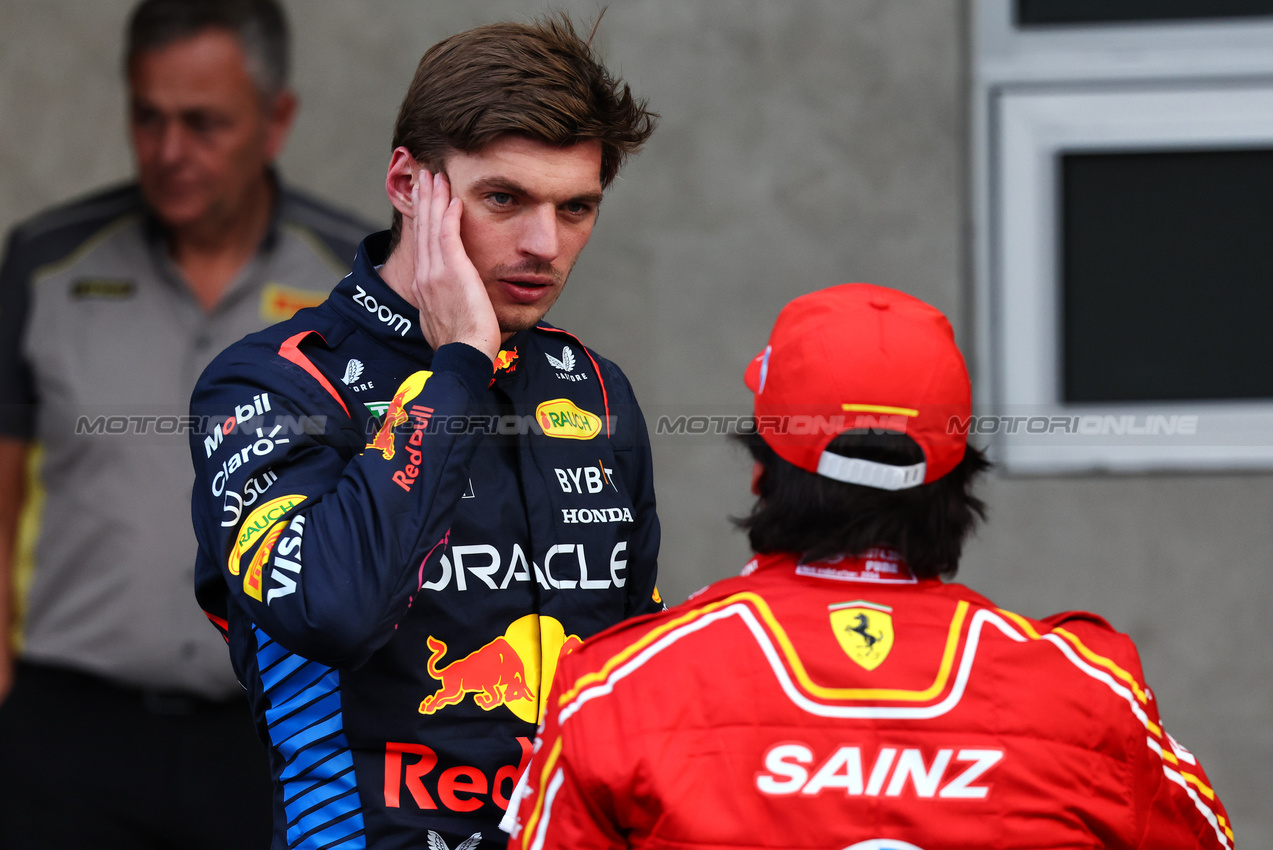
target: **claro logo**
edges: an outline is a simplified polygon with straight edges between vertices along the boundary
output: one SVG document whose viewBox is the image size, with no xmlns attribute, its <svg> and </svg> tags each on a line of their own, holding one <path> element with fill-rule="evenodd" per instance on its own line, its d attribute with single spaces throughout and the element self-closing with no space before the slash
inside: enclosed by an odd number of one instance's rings
<svg viewBox="0 0 1273 850">
<path fill-rule="evenodd" d="M 357 292 L 353 298 L 354 302 L 361 305 L 370 313 L 392 330 L 398 332 L 400 336 L 405 336 L 412 326 L 411 321 L 384 305 L 380 304 L 360 286 L 355 285 Z"/>
<path fill-rule="evenodd" d="M 249 551 L 255 542 L 292 509 L 305 500 L 306 496 L 300 494 L 283 496 L 266 502 L 251 513 L 237 531 L 235 542 L 230 551 L 227 565 L 231 575 L 240 575 L 242 557 Z"/>
</svg>

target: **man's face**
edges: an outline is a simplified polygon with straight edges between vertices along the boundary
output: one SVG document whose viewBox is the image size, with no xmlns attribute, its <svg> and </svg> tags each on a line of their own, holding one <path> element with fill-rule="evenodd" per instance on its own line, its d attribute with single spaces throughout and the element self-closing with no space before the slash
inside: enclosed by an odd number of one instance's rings
<svg viewBox="0 0 1273 850">
<path fill-rule="evenodd" d="M 561 293 L 570 272 L 592 232 L 602 197 L 600 178 L 601 146 L 595 139 L 564 148 L 513 135 L 498 138 L 478 153 L 451 152 L 445 164 L 453 196 L 462 199 L 461 237 L 466 250 L 483 281 L 502 331 L 508 333 L 531 327 L 539 322 Z"/>
<path fill-rule="evenodd" d="M 129 68 L 130 104 L 130 129 L 141 189 L 148 203 L 164 223 L 174 229 L 225 226 L 241 214 L 246 204 L 256 203 L 268 165 L 281 147 L 291 116 L 290 95 L 280 95 L 273 104 L 265 104 L 246 68 L 244 54 L 236 37 L 227 31 L 212 29 L 135 56 Z"/>
</svg>

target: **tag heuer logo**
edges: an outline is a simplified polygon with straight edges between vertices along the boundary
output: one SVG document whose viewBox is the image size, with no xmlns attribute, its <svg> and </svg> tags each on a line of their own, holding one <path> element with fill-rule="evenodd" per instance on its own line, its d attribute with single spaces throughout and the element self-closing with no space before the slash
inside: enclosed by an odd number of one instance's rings
<svg viewBox="0 0 1273 850">
<path fill-rule="evenodd" d="M 831 626 L 839 644 L 849 658 L 868 671 L 876 669 L 887 657 L 894 643 L 894 634 L 890 607 L 859 600 L 829 606 Z"/>
</svg>

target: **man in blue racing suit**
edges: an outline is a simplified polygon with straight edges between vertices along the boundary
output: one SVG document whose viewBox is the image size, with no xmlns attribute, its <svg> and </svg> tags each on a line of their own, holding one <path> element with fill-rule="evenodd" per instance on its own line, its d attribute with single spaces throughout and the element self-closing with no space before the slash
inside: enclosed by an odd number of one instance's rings
<svg viewBox="0 0 1273 850">
<path fill-rule="evenodd" d="M 653 130 L 655 117 L 600 65 L 564 17 L 529 25 L 496 23 L 448 38 L 425 53 L 399 115 L 385 188 L 395 210 L 393 230 L 366 238 L 351 271 L 324 304 L 228 348 L 203 373 L 192 399 L 192 414 L 207 425 L 190 440 L 196 475 L 192 509 L 200 546 L 196 583 L 200 605 L 225 635 L 273 763 L 276 848 L 503 847 L 498 823 L 529 751 L 559 656 L 611 623 L 662 607 L 654 584 L 659 536 L 645 423 L 624 374 L 572 335 L 542 322 L 592 231 L 604 188 Z"/>
</svg>

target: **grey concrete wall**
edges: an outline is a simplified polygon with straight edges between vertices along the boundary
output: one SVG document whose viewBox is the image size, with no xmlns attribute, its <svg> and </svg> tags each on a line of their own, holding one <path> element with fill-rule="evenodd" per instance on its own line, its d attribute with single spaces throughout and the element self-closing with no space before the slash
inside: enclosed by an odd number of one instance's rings
<svg viewBox="0 0 1273 850">
<path fill-rule="evenodd" d="M 748 409 L 741 368 L 763 345 L 777 308 L 797 294 L 839 282 L 865 280 L 903 288 L 948 312 L 965 342 L 972 337 L 968 299 L 964 8 L 948 0 L 619 0 L 612 2 L 598 40 L 604 56 L 664 115 L 660 131 L 612 189 L 595 236 L 552 317 L 625 366 L 655 427 L 660 416 L 737 414 Z M 991 521 L 970 546 L 960 578 L 1010 608 L 1035 616 L 1071 608 L 1095 609 L 1137 640 L 1170 731 L 1200 755 L 1231 812 L 1242 846 L 1273 846 L 1273 815 L 1263 803 L 1273 782 L 1273 642 L 1261 619 L 1273 599 L 1273 532 L 1268 518 L 1273 476 L 1200 476 L 992 479 L 986 485 Z M 116 43 L 129 0 L 0 0 L 0 226 L 130 171 Z M 524 1 L 288 0 L 296 32 L 296 84 L 302 96 L 302 114 L 281 164 L 288 177 L 381 221 L 389 214 L 381 189 L 393 115 L 421 51 L 440 37 L 479 22 L 530 14 Z M 664 542 L 662 589 L 672 602 L 713 579 L 734 573 L 746 558 L 745 542 L 724 519 L 747 508 L 747 462 L 721 436 L 654 437 Z M 556 4 L 589 16 L 598 6 L 589 0 Z"/>
</svg>

